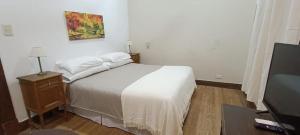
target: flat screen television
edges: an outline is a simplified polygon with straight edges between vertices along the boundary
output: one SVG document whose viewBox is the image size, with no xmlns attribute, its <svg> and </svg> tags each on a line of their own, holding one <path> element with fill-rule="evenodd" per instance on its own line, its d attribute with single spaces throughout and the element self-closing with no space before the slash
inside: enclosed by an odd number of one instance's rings
<svg viewBox="0 0 300 135">
<path fill-rule="evenodd" d="M 270 67 L 268 78 L 267 82 L 264 96 L 263 101 L 264 104 L 277 122 L 283 127 L 288 135 L 300 135 L 300 45 L 292 45 L 288 44 L 276 43 L 274 49 Z"/>
</svg>

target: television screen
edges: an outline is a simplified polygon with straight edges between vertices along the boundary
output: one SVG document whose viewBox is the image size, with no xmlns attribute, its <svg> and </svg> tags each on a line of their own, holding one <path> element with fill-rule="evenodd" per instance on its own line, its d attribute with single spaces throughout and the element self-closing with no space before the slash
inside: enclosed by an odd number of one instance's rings
<svg viewBox="0 0 300 135">
<path fill-rule="evenodd" d="M 290 45 L 286 44 L 276 43 L 275 46 L 270 67 L 269 74 L 263 101 L 269 111 L 282 127 L 286 129 L 287 134 L 294 135 L 300 135 L 300 75 L 300 46 L 296 45 Z"/>
</svg>

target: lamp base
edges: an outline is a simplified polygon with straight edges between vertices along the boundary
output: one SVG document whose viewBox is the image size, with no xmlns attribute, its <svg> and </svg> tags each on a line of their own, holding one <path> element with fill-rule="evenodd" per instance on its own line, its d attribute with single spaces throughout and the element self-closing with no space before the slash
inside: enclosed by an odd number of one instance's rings
<svg viewBox="0 0 300 135">
<path fill-rule="evenodd" d="M 37 75 L 46 75 L 48 73 L 46 72 L 41 72 L 37 73 Z"/>
</svg>

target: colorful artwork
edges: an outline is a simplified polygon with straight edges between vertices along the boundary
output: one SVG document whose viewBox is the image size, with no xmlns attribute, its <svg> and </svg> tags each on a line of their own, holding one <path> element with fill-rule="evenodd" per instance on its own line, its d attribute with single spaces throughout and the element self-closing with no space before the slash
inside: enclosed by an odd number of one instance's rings
<svg viewBox="0 0 300 135">
<path fill-rule="evenodd" d="M 104 38 L 105 36 L 104 30 L 103 17 L 100 15 L 96 15 L 92 14 L 82 13 L 75 12 L 65 11 L 65 15 L 66 19 L 67 27 L 68 32 L 69 40 L 80 40 L 85 39 Z"/>
</svg>

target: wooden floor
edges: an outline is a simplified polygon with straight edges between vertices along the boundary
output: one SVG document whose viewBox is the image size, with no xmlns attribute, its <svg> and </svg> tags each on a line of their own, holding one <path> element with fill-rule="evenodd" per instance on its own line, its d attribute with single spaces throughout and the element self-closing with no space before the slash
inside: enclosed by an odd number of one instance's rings
<svg viewBox="0 0 300 135">
<path fill-rule="evenodd" d="M 192 103 L 190 107 L 189 113 L 183 127 L 184 135 L 219 135 L 221 126 L 221 104 L 230 104 L 234 105 L 247 107 L 247 102 L 245 99 L 245 95 L 239 90 L 230 89 L 213 87 L 207 86 L 198 86 L 198 88 L 195 92 L 192 98 Z M 114 128 L 109 128 L 102 126 L 87 119 L 74 115 L 72 115 L 69 121 L 66 121 L 62 118 L 54 121 L 46 125 L 46 128 L 55 128 L 62 129 L 71 130 L 81 135 L 130 135 L 130 134 L 121 130 Z"/>
</svg>

